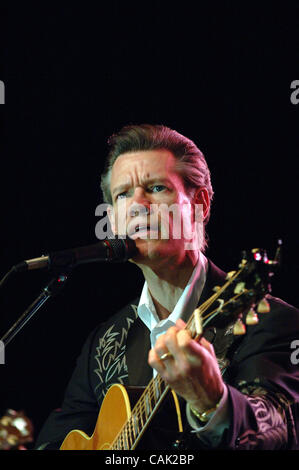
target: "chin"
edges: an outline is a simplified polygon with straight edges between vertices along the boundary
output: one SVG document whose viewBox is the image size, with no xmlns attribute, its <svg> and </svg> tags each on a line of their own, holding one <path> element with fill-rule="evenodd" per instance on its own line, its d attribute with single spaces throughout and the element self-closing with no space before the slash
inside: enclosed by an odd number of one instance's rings
<svg viewBox="0 0 299 470">
<path fill-rule="evenodd" d="M 179 256 L 178 247 L 171 242 L 171 240 L 156 240 L 136 239 L 135 242 L 138 250 L 138 254 L 132 259 L 134 263 L 146 264 L 151 265 L 154 261 L 155 265 L 158 260 L 163 265 L 163 260 L 165 261 L 171 258 Z"/>
</svg>

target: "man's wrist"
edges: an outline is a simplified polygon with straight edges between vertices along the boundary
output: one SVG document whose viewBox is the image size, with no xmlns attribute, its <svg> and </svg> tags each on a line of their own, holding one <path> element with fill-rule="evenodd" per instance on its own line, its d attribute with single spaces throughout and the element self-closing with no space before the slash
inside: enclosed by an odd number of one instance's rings
<svg viewBox="0 0 299 470">
<path fill-rule="evenodd" d="M 186 402 L 186 414 L 188 423 L 192 429 L 190 433 L 196 433 L 197 437 L 201 439 L 202 438 L 208 442 L 211 442 L 211 445 L 214 446 L 216 441 L 221 438 L 223 431 L 229 427 L 230 421 L 229 401 L 228 396 L 228 390 L 226 386 L 224 386 L 224 391 L 219 403 L 219 405 L 215 411 L 211 413 L 208 417 L 209 418 L 207 422 L 202 422 L 191 412 L 190 405 L 193 406 L 196 411 L 202 411 L 201 407 L 197 406 L 197 403 Z M 211 403 L 211 407 L 214 405 Z"/>
<path fill-rule="evenodd" d="M 213 407 L 203 412 L 199 412 L 196 408 L 189 404 L 190 410 L 193 415 L 202 422 L 205 423 L 209 420 L 211 415 L 216 411 L 221 401 L 221 398 L 218 403 Z"/>
</svg>

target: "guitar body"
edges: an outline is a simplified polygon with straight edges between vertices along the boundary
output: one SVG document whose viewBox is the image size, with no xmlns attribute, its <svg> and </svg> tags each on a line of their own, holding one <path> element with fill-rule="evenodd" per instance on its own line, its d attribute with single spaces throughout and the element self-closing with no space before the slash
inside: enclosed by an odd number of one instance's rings
<svg viewBox="0 0 299 470">
<path fill-rule="evenodd" d="M 107 450 L 112 449 L 112 445 L 118 435 L 131 416 L 131 412 L 135 404 L 144 391 L 144 387 L 126 387 L 120 384 L 114 384 L 108 391 L 103 401 L 93 434 L 89 436 L 81 430 L 73 430 L 68 434 L 61 445 L 60 450 Z M 161 405 L 162 411 L 157 413 L 153 418 L 152 423 L 154 428 L 160 426 L 159 420 L 164 421 L 165 427 L 165 414 L 163 408 L 167 415 L 167 428 L 171 422 L 175 427 L 175 433 L 182 432 L 182 426 L 179 402 L 175 392 L 170 391 L 168 400 Z M 152 426 L 144 434 L 145 439 Z M 123 447 L 122 450 L 128 449 L 128 447 Z M 143 442 L 143 436 L 139 441 Z"/>
</svg>

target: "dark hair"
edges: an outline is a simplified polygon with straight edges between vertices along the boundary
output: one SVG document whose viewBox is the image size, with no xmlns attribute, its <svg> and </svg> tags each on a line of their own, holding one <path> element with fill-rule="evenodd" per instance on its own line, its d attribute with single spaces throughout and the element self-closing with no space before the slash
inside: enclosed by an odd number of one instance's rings
<svg viewBox="0 0 299 470">
<path fill-rule="evenodd" d="M 211 183 L 210 172 L 204 156 L 194 142 L 176 131 L 163 125 L 157 125 L 143 124 L 141 125 L 131 125 L 123 127 L 120 131 L 114 134 L 108 139 L 109 151 L 107 158 L 105 167 L 101 177 L 101 188 L 105 202 L 112 204 L 112 200 L 110 188 L 111 171 L 114 163 L 119 156 L 125 153 L 162 149 L 170 150 L 178 161 L 176 168 L 183 180 L 186 189 L 191 193 L 200 188 L 206 188 L 211 202 L 214 193 Z M 205 220 L 205 224 L 209 220 L 210 211 Z"/>
</svg>

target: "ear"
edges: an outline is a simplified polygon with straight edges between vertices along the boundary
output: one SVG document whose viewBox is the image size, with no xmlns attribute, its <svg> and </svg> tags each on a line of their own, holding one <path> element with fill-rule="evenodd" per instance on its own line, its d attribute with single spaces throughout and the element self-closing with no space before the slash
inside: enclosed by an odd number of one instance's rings
<svg viewBox="0 0 299 470">
<path fill-rule="evenodd" d="M 193 203 L 202 205 L 202 207 L 203 221 L 204 221 L 208 218 L 210 207 L 210 200 L 208 192 L 206 188 L 198 188 L 195 193 L 193 199 Z"/>
</svg>

